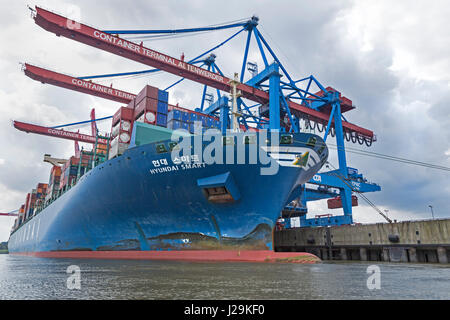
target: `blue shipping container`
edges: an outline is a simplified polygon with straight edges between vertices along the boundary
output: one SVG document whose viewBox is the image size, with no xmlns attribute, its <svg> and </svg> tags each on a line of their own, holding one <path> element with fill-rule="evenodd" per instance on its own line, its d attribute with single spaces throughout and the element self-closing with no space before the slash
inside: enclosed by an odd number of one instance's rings
<svg viewBox="0 0 450 320">
<path fill-rule="evenodd" d="M 78 166 L 70 166 L 70 170 L 69 175 L 77 175 L 78 171 Z"/>
<path fill-rule="evenodd" d="M 181 115 L 181 121 L 187 123 L 189 123 L 190 122 L 189 117 L 189 113 L 187 112 L 183 112 L 182 110 Z"/>
<path fill-rule="evenodd" d="M 208 127 L 208 120 L 211 118 L 204 116 L 202 119 L 202 124 L 204 127 Z"/>
<path fill-rule="evenodd" d="M 181 111 L 177 110 L 171 110 L 168 114 L 168 121 L 175 120 L 181 121 Z"/>
<path fill-rule="evenodd" d="M 174 130 L 181 129 L 181 126 L 182 122 L 178 120 L 170 120 L 167 124 L 167 128 Z"/>
<path fill-rule="evenodd" d="M 158 101 L 157 108 L 157 112 L 163 114 L 167 114 L 168 112 L 168 104 L 166 102 Z"/>
<path fill-rule="evenodd" d="M 189 130 L 189 123 L 183 122 L 181 124 L 181 128 L 187 130 Z"/>
<path fill-rule="evenodd" d="M 190 113 L 189 118 L 190 122 L 193 122 L 198 120 L 198 117 L 199 115 L 195 113 Z"/>
<path fill-rule="evenodd" d="M 167 124 L 167 115 L 160 113 L 157 114 L 157 119 L 156 121 L 157 125 L 162 126 L 164 126 L 164 128 Z"/>
<path fill-rule="evenodd" d="M 168 93 L 167 91 L 159 90 L 158 91 L 158 100 L 164 102 L 168 103 Z"/>
</svg>

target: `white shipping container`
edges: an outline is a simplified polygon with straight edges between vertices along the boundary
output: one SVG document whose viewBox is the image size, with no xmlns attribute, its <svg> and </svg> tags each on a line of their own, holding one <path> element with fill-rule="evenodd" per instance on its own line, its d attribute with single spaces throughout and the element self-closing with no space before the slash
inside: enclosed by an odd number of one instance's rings
<svg viewBox="0 0 450 320">
<path fill-rule="evenodd" d="M 116 156 L 119 155 L 123 154 L 124 151 L 128 148 L 129 144 L 130 143 L 121 143 L 116 141 L 113 145 L 113 143 L 111 143 L 111 148 L 109 154 L 109 159 L 111 159 Z"/>
</svg>

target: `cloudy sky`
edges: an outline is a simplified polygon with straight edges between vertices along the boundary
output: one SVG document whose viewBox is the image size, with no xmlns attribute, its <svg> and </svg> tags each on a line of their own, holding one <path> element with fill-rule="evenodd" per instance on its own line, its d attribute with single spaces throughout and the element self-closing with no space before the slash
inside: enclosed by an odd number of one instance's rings
<svg viewBox="0 0 450 320">
<path fill-rule="evenodd" d="M 113 102 L 36 82 L 24 76 L 19 63 L 26 62 L 76 76 L 143 70 L 148 67 L 52 34 L 34 24 L 27 6 L 39 5 L 62 14 L 79 18 L 85 23 L 101 29 L 166 29 L 207 26 L 257 15 L 260 19 L 259 28 L 295 80 L 313 74 L 323 84 L 335 87 L 352 100 L 357 108 L 345 115 L 348 120 L 375 132 L 379 140 L 370 148 L 350 145 L 362 149 L 450 167 L 450 22 L 450 6 L 448 1 L 233 1 L 76 1 L 0 1 L 0 75 L 0 212 L 17 209 L 24 201 L 25 195 L 40 182 L 47 182 L 50 166 L 42 161 L 45 152 L 60 158 L 73 155 L 73 142 L 24 133 L 13 129 L 11 119 L 50 126 L 88 119 L 91 108 L 95 108 L 98 117 L 112 115 L 120 105 Z M 382 210 L 389 210 L 389 217 L 400 220 L 427 218 L 431 216 L 428 205 L 433 205 L 435 217 L 450 217 L 450 172 L 442 171 L 348 153 L 348 165 L 357 168 L 370 180 L 381 185 L 381 192 L 366 195 Z M 225 39 L 235 31 L 228 30 L 166 40 L 147 41 L 146 46 L 177 57 L 183 52 L 188 60 Z M 164 88 L 178 79 L 173 75 L 159 74 L 128 79 L 104 80 L 100 82 L 135 94 L 146 84 Z M 242 34 L 226 47 L 215 51 L 218 65 L 227 76 L 239 71 L 246 34 Z M 170 92 L 170 102 L 191 108 L 199 107 L 201 85 L 186 81 Z M 360 206 L 354 209 L 355 222 L 373 222 L 384 220 L 360 199 Z M 13 218 L 0 218 L 0 242 L 8 239 Z M 310 204 L 311 215 L 325 213 L 326 203 L 322 202 Z M 248 58 L 263 66 L 254 50 Z M 99 128 L 108 132 L 110 123 L 103 123 Z M 336 166 L 336 158 L 333 154 L 329 160 Z"/>
</svg>

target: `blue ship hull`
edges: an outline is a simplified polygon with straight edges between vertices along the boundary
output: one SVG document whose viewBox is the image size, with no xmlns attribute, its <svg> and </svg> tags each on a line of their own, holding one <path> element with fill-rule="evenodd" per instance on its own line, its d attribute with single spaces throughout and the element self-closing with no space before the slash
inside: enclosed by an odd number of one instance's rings
<svg viewBox="0 0 450 320">
<path fill-rule="evenodd" d="M 271 249 L 273 228 L 276 220 L 289 199 L 293 190 L 310 179 L 323 166 L 328 156 L 328 151 L 320 137 L 310 134 L 298 133 L 292 135 L 294 139 L 292 144 L 269 147 L 257 145 L 257 149 L 279 166 L 277 174 L 263 176 L 260 169 L 269 167 L 259 162 L 250 165 L 248 151 L 244 164 L 207 164 L 203 162 L 180 163 L 172 161 L 170 152 L 160 153 L 157 148 L 162 143 L 168 145 L 170 140 L 130 148 L 122 155 L 98 165 L 82 177 L 74 186 L 12 233 L 9 240 L 9 252 L 16 253 L 79 250 L 97 251 L 130 250 L 264 250 Z M 296 155 L 309 153 L 309 160 L 301 166 L 293 164 Z M 228 194 L 208 198 L 208 191 L 217 187 L 226 190 Z M 237 151 L 237 145 L 227 146 L 224 155 Z M 312 139 L 318 143 L 307 145 Z"/>
</svg>

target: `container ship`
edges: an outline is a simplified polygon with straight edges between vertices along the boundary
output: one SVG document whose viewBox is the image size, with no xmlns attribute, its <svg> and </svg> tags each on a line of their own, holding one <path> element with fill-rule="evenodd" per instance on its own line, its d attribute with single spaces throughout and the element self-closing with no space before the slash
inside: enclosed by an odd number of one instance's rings
<svg viewBox="0 0 450 320">
<path fill-rule="evenodd" d="M 327 160 L 328 150 L 320 136 L 306 133 L 281 134 L 264 136 L 259 132 L 231 132 L 224 136 L 220 134 L 211 138 L 205 129 L 217 127 L 218 119 L 174 107 L 169 112 L 167 93 L 148 85 L 129 106 L 120 108 L 113 117 L 110 137 L 99 138 L 93 151 L 82 151 L 65 162 L 53 166 L 48 184 L 38 184 L 37 189 L 28 195 L 13 228 L 8 244 L 10 253 L 74 251 L 219 250 L 269 250 L 272 245 L 272 231 L 283 207 L 289 202 L 291 193 L 314 176 Z M 209 145 L 204 142 L 219 138 L 224 151 L 217 154 L 213 164 L 202 159 Z M 176 139 L 192 144 L 194 152 L 178 156 L 171 155 L 182 146 Z M 277 168 L 275 173 L 264 174 L 263 169 Z M 202 139 L 198 153 L 195 153 L 198 136 Z M 255 152 L 260 156 L 256 162 L 250 159 Z M 194 123 L 200 130 L 200 135 L 194 134 Z M 244 158 L 238 159 L 244 150 Z"/>
<path fill-rule="evenodd" d="M 14 121 L 14 126 L 19 130 L 68 139 L 76 140 L 75 154 L 69 159 L 57 159 L 45 154 L 44 160 L 52 165 L 48 183 L 40 183 L 27 195 L 12 229 L 8 245 L 9 253 L 50 257 L 173 258 L 185 256 L 202 259 L 207 255 L 226 259 L 251 253 L 249 260 L 268 260 L 267 252 L 272 249 L 274 226 L 287 205 L 295 206 L 303 185 L 319 171 L 328 158 L 328 150 L 324 140 L 316 134 L 300 132 L 289 109 L 295 106 L 298 117 L 310 113 L 316 121 L 328 121 L 328 115 L 323 115 L 321 110 L 330 106 L 327 101 L 340 101 L 336 93 L 310 94 L 307 99 L 323 99 L 324 105 L 296 105 L 280 98 L 280 76 L 277 63 L 272 64 L 248 83 L 242 83 L 236 73 L 234 80 L 210 71 L 157 52 L 130 42 L 37 7 L 32 15 L 38 25 L 51 32 L 152 66 L 230 93 L 231 108 L 227 97 L 218 98 L 217 109 L 206 111 L 201 108 L 191 110 L 169 104 L 169 92 L 147 85 L 136 95 L 77 78 L 73 78 L 26 64 L 24 70 L 26 75 L 36 80 L 124 103 L 114 114 L 110 132 L 100 136 L 95 124 L 95 115 L 91 114 L 92 135 Z M 238 104 L 239 96 L 259 103 L 260 125 L 248 127 Z M 256 27 L 257 19 L 253 18 L 241 26 L 245 30 Z M 78 141 L 93 144 L 92 150 L 78 148 Z M 269 91 L 263 91 L 261 83 L 270 81 Z M 215 55 L 204 60 L 213 65 Z M 280 253 L 279 258 L 294 257 L 286 253 Z"/>
</svg>

